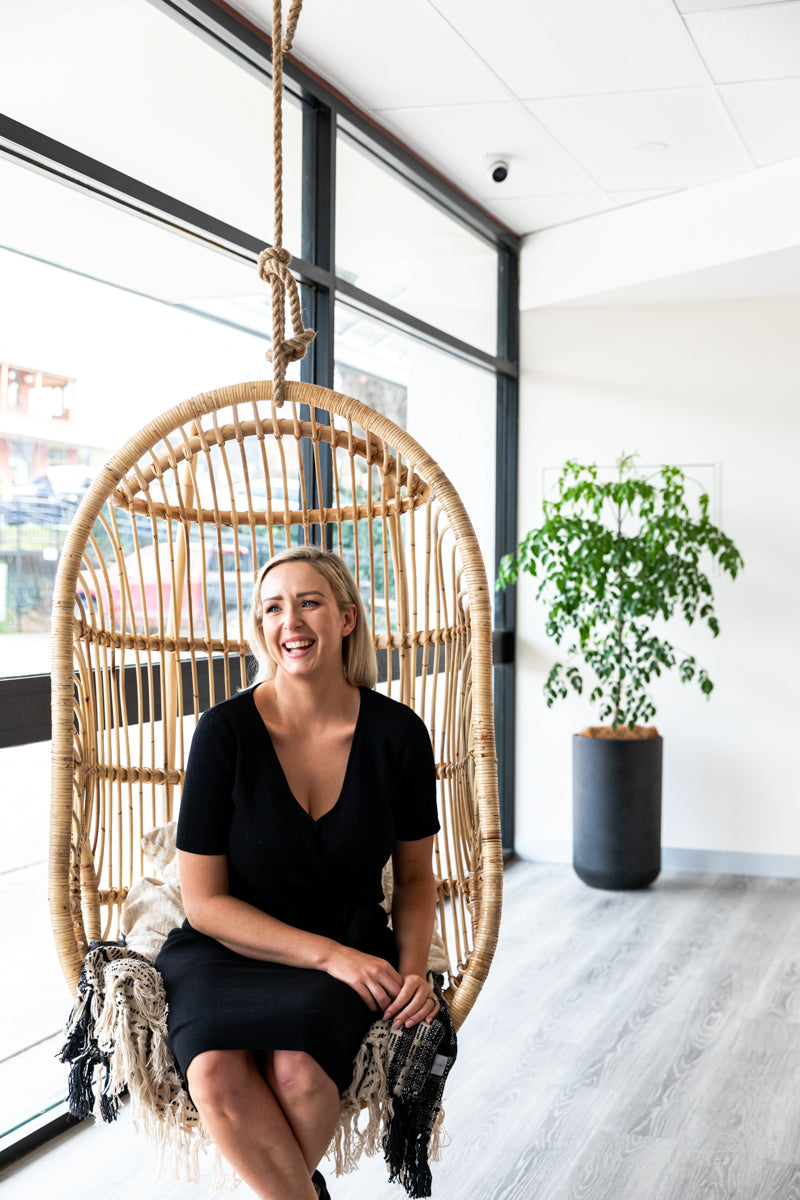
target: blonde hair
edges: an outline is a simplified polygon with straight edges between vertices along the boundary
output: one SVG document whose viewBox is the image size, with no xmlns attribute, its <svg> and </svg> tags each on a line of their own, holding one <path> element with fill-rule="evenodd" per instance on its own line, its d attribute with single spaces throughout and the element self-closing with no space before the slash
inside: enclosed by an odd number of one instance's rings
<svg viewBox="0 0 800 1200">
<path fill-rule="evenodd" d="M 262 629 L 263 613 L 261 590 L 265 576 L 275 567 L 286 562 L 308 562 L 320 573 L 330 586 L 339 609 L 343 612 L 352 604 L 356 609 L 356 623 L 352 631 L 342 639 L 343 670 L 347 682 L 356 686 L 375 687 L 377 680 L 377 663 L 374 645 L 363 604 L 355 580 L 339 554 L 310 546 L 295 546 L 278 553 L 260 567 L 256 575 L 251 610 L 249 618 L 248 643 L 257 661 L 257 671 L 252 683 L 257 684 L 274 677 L 277 667 L 266 646 Z"/>
</svg>

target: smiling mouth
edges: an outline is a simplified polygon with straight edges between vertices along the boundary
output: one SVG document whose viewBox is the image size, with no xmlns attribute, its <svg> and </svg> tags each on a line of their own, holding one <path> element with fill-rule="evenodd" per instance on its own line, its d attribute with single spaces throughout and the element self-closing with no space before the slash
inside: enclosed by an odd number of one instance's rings
<svg viewBox="0 0 800 1200">
<path fill-rule="evenodd" d="M 309 648 L 314 644 L 313 640 L 301 639 L 294 640 L 283 643 L 283 647 L 286 652 L 291 653 L 303 651 Z"/>
</svg>

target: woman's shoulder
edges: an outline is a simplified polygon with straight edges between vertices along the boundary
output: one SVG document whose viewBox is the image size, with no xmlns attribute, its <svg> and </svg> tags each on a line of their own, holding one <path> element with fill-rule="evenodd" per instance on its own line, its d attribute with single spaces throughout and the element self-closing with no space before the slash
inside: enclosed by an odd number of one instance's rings
<svg viewBox="0 0 800 1200">
<path fill-rule="evenodd" d="M 202 725 L 225 726 L 238 725 L 241 720 L 246 719 L 254 708 L 253 692 L 255 686 L 251 686 L 233 694 L 216 703 L 202 713 L 198 721 L 198 726 Z"/>
<path fill-rule="evenodd" d="M 375 690 L 362 688 L 362 703 L 366 704 L 371 721 L 383 725 L 389 729 L 398 729 L 402 730 L 413 729 L 427 732 L 427 728 L 424 722 L 411 707 L 402 702 Z"/>
</svg>

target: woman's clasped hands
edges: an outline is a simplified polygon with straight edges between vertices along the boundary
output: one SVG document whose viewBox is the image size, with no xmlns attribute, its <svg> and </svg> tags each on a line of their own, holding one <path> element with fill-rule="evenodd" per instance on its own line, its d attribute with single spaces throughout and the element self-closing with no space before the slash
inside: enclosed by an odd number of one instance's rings
<svg viewBox="0 0 800 1200">
<path fill-rule="evenodd" d="M 371 1012 L 381 1013 L 397 1030 L 403 1026 L 411 1028 L 424 1019 L 428 1024 L 439 1011 L 439 1003 L 427 979 L 419 974 L 401 975 L 388 961 L 337 943 L 326 964 L 327 973 L 352 987 L 361 997 Z"/>
</svg>

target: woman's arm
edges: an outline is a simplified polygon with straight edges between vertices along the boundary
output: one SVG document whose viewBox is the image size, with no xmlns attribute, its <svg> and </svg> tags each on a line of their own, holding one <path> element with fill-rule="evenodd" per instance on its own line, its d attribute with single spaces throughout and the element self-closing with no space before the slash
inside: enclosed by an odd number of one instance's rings
<svg viewBox="0 0 800 1200">
<path fill-rule="evenodd" d="M 362 953 L 328 938 L 289 925 L 245 902 L 230 895 L 227 859 L 225 855 L 207 855 L 178 851 L 182 898 L 187 918 L 194 929 L 214 938 L 230 949 L 246 957 L 288 965 L 322 970 L 352 987 L 372 1011 L 383 1011 L 400 991 L 403 981 L 391 964 L 380 958 Z"/>
<path fill-rule="evenodd" d="M 430 1002 L 431 989 L 425 976 L 434 923 L 436 902 L 436 888 L 432 865 L 433 836 L 416 840 L 396 842 L 393 854 L 394 889 L 392 903 L 392 923 L 399 954 L 399 971 L 403 979 L 403 987 L 383 1014 L 398 1028 L 403 1024 L 410 1027 L 425 1019 L 429 1023 L 438 1010 L 438 1001 Z"/>
</svg>

